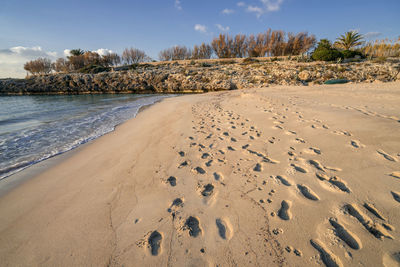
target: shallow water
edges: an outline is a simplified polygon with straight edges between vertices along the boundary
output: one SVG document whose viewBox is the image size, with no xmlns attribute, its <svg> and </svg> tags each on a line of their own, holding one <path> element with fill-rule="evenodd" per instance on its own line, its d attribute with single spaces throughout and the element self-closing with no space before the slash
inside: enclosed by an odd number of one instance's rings
<svg viewBox="0 0 400 267">
<path fill-rule="evenodd" d="M 0 97 L 0 180 L 31 165 L 61 153 L 65 152 L 111 131 L 119 124 L 131 118 L 135 117 L 141 106 L 152 104 L 161 99 L 172 95 L 135 95 L 84 95 L 62 96 L 8 96 Z"/>
</svg>

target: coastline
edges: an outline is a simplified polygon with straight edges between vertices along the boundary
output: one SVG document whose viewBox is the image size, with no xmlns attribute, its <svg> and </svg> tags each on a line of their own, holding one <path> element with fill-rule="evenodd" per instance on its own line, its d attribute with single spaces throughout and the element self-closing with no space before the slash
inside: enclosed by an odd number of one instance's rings
<svg viewBox="0 0 400 267">
<path fill-rule="evenodd" d="M 392 192 L 398 188 L 398 179 L 393 176 L 398 171 L 400 158 L 400 138 L 398 134 L 400 111 L 397 104 L 400 99 L 400 83 L 295 87 L 285 86 L 210 93 L 169 98 L 143 109 L 136 117 L 121 124 L 113 131 L 76 149 L 55 163 L 0 197 L 0 261 L 7 265 L 52 266 L 87 266 L 180 265 L 184 264 L 203 265 L 321 265 L 328 254 L 338 266 L 359 264 L 384 265 L 396 264 L 400 234 L 398 203 Z M 383 234 L 379 237 L 373 236 L 352 214 L 353 209 L 359 213 Z M 357 241 L 350 246 L 331 227 L 338 224 Z M 372 206 L 382 219 L 362 207 L 366 203 Z M 161 238 L 157 240 L 150 239 L 157 230 Z M 184 203 L 172 205 L 178 197 Z M 175 177 L 175 187 L 168 177 Z M 350 212 L 342 212 L 346 207 Z"/>
<path fill-rule="evenodd" d="M 23 168 L 0 179 L 0 198 L 18 186 L 31 179 L 54 167 L 63 161 L 67 159 L 77 153 L 86 146 L 90 144 L 99 138 L 110 133 L 114 131 L 121 125 L 127 122 L 126 120 L 125 122 L 115 125 L 114 130 L 113 130 L 94 139 L 91 139 L 71 149 L 57 154 L 41 160 L 37 162 L 31 164 Z M 137 112 L 136 116 L 128 120 L 133 119 L 141 112 L 155 104 L 162 102 L 166 98 L 163 98 L 158 100 L 151 104 L 142 105 Z M 176 97 L 180 95 L 176 95 Z"/>
</svg>

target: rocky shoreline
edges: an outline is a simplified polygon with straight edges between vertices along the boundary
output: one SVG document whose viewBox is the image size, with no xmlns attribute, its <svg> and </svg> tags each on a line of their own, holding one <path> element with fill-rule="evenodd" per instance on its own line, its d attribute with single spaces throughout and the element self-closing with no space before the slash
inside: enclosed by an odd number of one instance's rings
<svg viewBox="0 0 400 267">
<path fill-rule="evenodd" d="M 234 60 L 187 61 L 165 63 L 149 63 L 117 69 L 113 71 L 94 74 L 71 73 L 67 74 L 53 74 L 30 77 L 26 79 L 0 79 L 0 95 L 25 95 L 48 94 L 87 94 L 120 93 L 201 93 L 205 92 L 260 87 L 266 87 L 274 85 L 298 85 L 321 84 L 330 79 L 346 79 L 354 83 L 388 82 L 400 80 L 400 61 L 393 60 L 380 63 L 371 61 L 353 62 L 337 64 L 336 63 L 310 62 L 305 63 L 287 60 L 282 61 L 269 59 L 260 60 L 256 59 Z"/>
</svg>

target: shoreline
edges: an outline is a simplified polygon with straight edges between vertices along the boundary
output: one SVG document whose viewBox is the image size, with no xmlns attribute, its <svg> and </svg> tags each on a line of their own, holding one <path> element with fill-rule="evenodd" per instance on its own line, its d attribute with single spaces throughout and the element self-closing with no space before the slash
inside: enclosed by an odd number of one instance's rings
<svg viewBox="0 0 400 267">
<path fill-rule="evenodd" d="M 0 179 L 0 198 L 30 179 L 32 179 L 46 171 L 56 166 L 63 161 L 67 159 L 77 153 L 86 146 L 89 145 L 98 139 L 117 130 L 119 126 L 127 122 L 136 118 L 141 112 L 155 104 L 162 102 L 166 98 L 163 98 L 158 100 L 151 104 L 144 105 L 139 108 L 135 117 L 128 119 L 128 120 L 116 125 L 113 130 L 102 135 L 94 139 L 89 140 L 69 150 L 62 152 L 26 166 L 19 170 Z M 174 96 L 178 97 L 179 95 Z"/>
<path fill-rule="evenodd" d="M 400 154 L 399 117 L 400 83 L 383 84 L 355 84 L 301 87 L 285 86 L 218 92 L 169 98 L 147 108 L 109 133 L 81 147 L 64 159 L 0 197 L 0 261 L 6 265 L 55 266 L 134 266 L 180 266 L 186 264 L 202 266 L 258 265 L 319 266 L 326 264 L 327 257 L 339 266 L 359 265 L 392 266 L 399 263 L 398 254 L 400 225 L 397 195 Z"/>
</svg>

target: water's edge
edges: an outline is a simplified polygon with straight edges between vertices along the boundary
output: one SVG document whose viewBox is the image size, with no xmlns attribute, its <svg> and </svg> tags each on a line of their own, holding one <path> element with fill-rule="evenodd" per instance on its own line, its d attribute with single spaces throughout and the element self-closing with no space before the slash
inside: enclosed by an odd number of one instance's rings
<svg viewBox="0 0 400 267">
<path fill-rule="evenodd" d="M 30 164 L 12 172 L 0 178 L 0 198 L 5 195 L 9 192 L 25 182 L 35 177 L 60 163 L 77 153 L 82 149 L 93 142 L 100 138 L 117 130 L 119 126 L 130 121 L 134 119 L 142 112 L 146 109 L 158 103 L 162 102 L 166 98 L 162 98 L 157 100 L 153 103 L 144 105 L 140 107 L 134 117 L 115 125 L 113 129 L 95 138 L 89 139 L 67 150 L 34 162 Z M 174 96 L 177 97 L 178 95 Z"/>
</svg>

